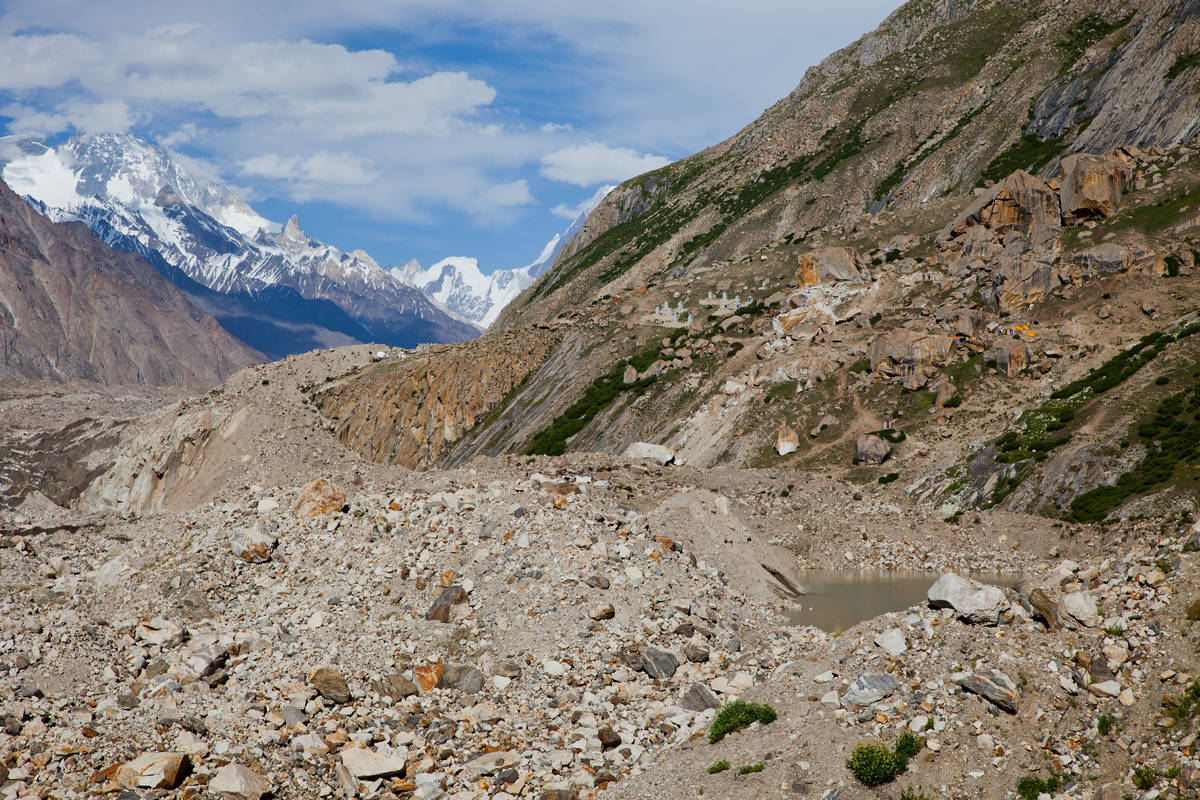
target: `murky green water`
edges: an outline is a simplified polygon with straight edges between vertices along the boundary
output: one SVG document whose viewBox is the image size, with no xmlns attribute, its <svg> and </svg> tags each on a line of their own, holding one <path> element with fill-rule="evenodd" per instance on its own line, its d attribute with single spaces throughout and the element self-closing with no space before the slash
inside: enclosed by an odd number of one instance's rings
<svg viewBox="0 0 1200 800">
<path fill-rule="evenodd" d="M 807 570 L 800 573 L 802 584 L 809 593 L 784 614 L 792 624 L 810 625 L 832 632 L 844 630 L 860 622 L 888 612 L 902 610 L 925 601 L 927 591 L 942 573 L 917 571 L 839 570 Z M 1020 578 L 1012 574 L 972 574 L 968 576 L 980 582 L 1004 586 L 1014 586 Z"/>
</svg>

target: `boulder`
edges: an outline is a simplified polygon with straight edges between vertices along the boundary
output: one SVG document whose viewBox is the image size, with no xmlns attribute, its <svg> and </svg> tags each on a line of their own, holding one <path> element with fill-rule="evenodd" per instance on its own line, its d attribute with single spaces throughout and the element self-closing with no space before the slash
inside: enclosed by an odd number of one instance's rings
<svg viewBox="0 0 1200 800">
<path fill-rule="evenodd" d="M 875 638 L 875 644 L 885 650 L 890 656 L 895 657 L 899 656 L 908 649 L 906 640 L 902 631 L 897 628 L 893 628 L 879 634 Z"/>
<path fill-rule="evenodd" d="M 294 507 L 294 511 L 299 517 L 306 518 L 318 516 L 335 511 L 339 511 L 346 507 L 346 495 L 330 482 L 324 479 L 316 479 L 302 489 Z"/>
<path fill-rule="evenodd" d="M 1057 193 L 1045 182 L 1023 170 L 1017 170 L 982 195 L 937 235 L 938 241 L 944 241 L 963 233 L 972 226 L 978 225 L 1000 234 L 1013 229 L 1034 238 L 1046 231 L 1055 231 L 1061 227 L 1059 198 Z"/>
<path fill-rule="evenodd" d="M 397 702 L 420 692 L 417 685 L 400 673 L 392 673 L 383 677 L 382 681 L 377 681 L 373 686 L 377 694 L 391 699 Z"/>
<path fill-rule="evenodd" d="M 1017 375 L 1029 365 L 1029 351 L 1027 345 L 1019 339 L 1002 337 L 996 339 L 992 347 L 985 354 L 985 360 L 990 363 L 994 363 L 997 369 L 1012 377 Z"/>
<path fill-rule="evenodd" d="M 475 758 L 463 765 L 461 775 L 465 780 L 476 781 L 485 776 L 494 774 L 503 770 L 517 766 L 520 762 L 520 754 L 510 751 L 497 751 L 486 753 Z"/>
<path fill-rule="evenodd" d="M 775 446 L 775 450 L 780 456 L 784 456 L 794 452 L 798 449 L 799 443 L 799 437 L 797 432 L 792 428 L 786 425 L 781 425 L 777 431 Z"/>
<path fill-rule="evenodd" d="M 273 786 L 263 777 L 244 765 L 236 763 L 229 763 L 219 769 L 208 785 L 209 792 L 225 800 L 259 800 L 273 791 Z"/>
<path fill-rule="evenodd" d="M 870 343 L 868 350 L 868 361 L 871 371 L 890 376 L 909 376 L 925 366 L 946 366 L 954 350 L 954 337 L 935 334 L 928 334 L 906 329 L 895 329 L 882 334 Z"/>
<path fill-rule="evenodd" d="M 859 463 L 872 464 L 881 464 L 889 457 L 892 451 L 892 445 L 875 434 L 864 433 L 858 436 L 856 443 L 856 458 Z"/>
<path fill-rule="evenodd" d="M 1068 615 L 1083 625 L 1089 627 L 1096 627 L 1099 623 L 1099 615 L 1096 600 L 1091 596 L 1082 592 L 1073 592 L 1065 595 L 1062 602 L 1062 608 Z"/>
<path fill-rule="evenodd" d="M 963 621 L 968 623 L 994 625 L 998 624 L 1000 616 L 1008 605 L 1003 592 L 999 587 L 982 584 L 976 581 L 964 578 L 953 573 L 946 573 L 935 582 L 927 592 L 927 600 L 933 608 L 952 608 Z"/>
<path fill-rule="evenodd" d="M 624 452 L 624 458 L 638 460 L 649 460 L 664 466 L 673 462 L 675 457 L 674 451 L 664 446 L 645 442 L 634 442 L 628 446 Z"/>
<path fill-rule="evenodd" d="M 269 532 L 263 522 L 259 521 L 253 525 L 238 531 L 230 538 L 230 545 L 232 553 L 243 560 L 252 563 L 263 563 L 270 560 L 278 540 L 276 536 Z"/>
<path fill-rule="evenodd" d="M 993 669 L 975 672 L 957 680 L 958 685 L 967 691 L 982 696 L 1002 710 L 1010 714 L 1017 714 L 1017 700 L 1016 683 L 1004 672 Z"/>
<path fill-rule="evenodd" d="M 1074 153 L 1063 158 L 1060 165 L 1060 184 L 1059 193 L 1064 224 L 1073 225 L 1088 219 L 1110 217 L 1119 210 L 1121 197 L 1128 180 L 1128 173 L 1121 163 L 1110 157 L 1078 153 Z"/>
<path fill-rule="evenodd" d="M 631 365 L 626 365 L 623 375 L 623 383 L 627 385 L 635 383 L 640 379 L 637 370 Z"/>
<path fill-rule="evenodd" d="M 1047 627 L 1052 629 L 1060 626 L 1058 606 L 1041 587 L 1032 589 L 1028 596 L 1029 604 L 1040 618 L 1045 621 Z"/>
<path fill-rule="evenodd" d="M 862 283 L 870 281 L 870 274 L 855 249 L 844 247 L 827 247 L 799 255 L 799 266 L 796 273 L 796 283 L 802 286 L 840 282 Z"/>
<path fill-rule="evenodd" d="M 113 774 L 113 780 L 126 789 L 173 789 L 190 773 L 191 763 L 188 755 L 181 752 L 153 752 L 144 754 L 130 761 L 120 764 Z"/>
<path fill-rule="evenodd" d="M 1093 272 L 1101 274 L 1114 274 L 1126 272 L 1132 267 L 1134 259 L 1133 253 L 1128 247 L 1114 243 L 1104 243 L 1085 250 L 1075 256 L 1075 263 Z"/>
<path fill-rule="evenodd" d="M 433 690 L 439 683 L 441 676 L 445 669 L 445 665 L 441 661 L 433 664 L 420 665 L 413 668 L 413 672 L 421 691 L 426 692 Z"/>
<path fill-rule="evenodd" d="M 338 704 L 343 704 L 349 701 L 351 697 L 346 680 L 340 673 L 330 667 L 320 666 L 310 671 L 307 682 L 324 698 Z"/>
<path fill-rule="evenodd" d="M 403 775 L 408 761 L 408 751 L 403 748 L 387 751 L 378 751 L 357 747 L 346 747 L 340 753 L 341 763 L 354 778 L 365 780 Z"/>
<path fill-rule="evenodd" d="M 900 687 L 899 683 L 892 675 L 885 673 L 864 674 L 851 683 L 846 692 L 841 698 L 842 705 L 868 706 L 890 695 Z"/>
</svg>

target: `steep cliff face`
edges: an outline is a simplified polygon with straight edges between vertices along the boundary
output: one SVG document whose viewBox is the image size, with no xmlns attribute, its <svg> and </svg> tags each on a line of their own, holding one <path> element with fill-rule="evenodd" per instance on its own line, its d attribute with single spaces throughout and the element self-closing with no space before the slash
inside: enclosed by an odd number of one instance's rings
<svg viewBox="0 0 1200 800">
<path fill-rule="evenodd" d="M 875 31 L 811 69 L 797 89 L 732 138 L 686 160 L 629 182 L 607 198 L 588 220 L 586 234 L 561 253 L 546 277 L 517 300 L 504 318 L 511 324 L 550 319 L 587 297 L 625 290 L 717 260 L 740 257 L 774 241 L 820 229 L 850 232 L 880 209 L 902 210 L 1000 178 L 1019 166 L 1044 175 L 1054 174 L 1060 155 L 1073 151 L 1106 152 L 1122 145 L 1169 147 L 1187 141 L 1200 130 L 1200 93 L 1188 55 L 1200 48 L 1200 5 L 1194 0 L 1162 0 L 1136 5 L 1100 0 L 1066 3 L 920 1 L 903 5 Z"/>
<path fill-rule="evenodd" d="M 192 305 L 186 297 L 140 257 L 114 251 L 94 236 L 82 223 L 55 224 L 39 214 L 0 182 L 0 377 L 60 381 L 80 379 L 109 384 L 171 385 L 201 387 L 212 385 L 237 369 L 263 358 L 225 332 L 211 316 Z"/>
<path fill-rule="evenodd" d="M 315 393 L 320 410 L 334 425 L 335 433 L 342 442 L 373 461 L 412 467 L 428 467 L 438 464 L 450 447 L 523 381 L 528 374 L 542 363 L 553 341 L 544 331 L 527 330 L 507 332 L 455 347 L 440 345 L 404 359 L 375 365 Z"/>
</svg>

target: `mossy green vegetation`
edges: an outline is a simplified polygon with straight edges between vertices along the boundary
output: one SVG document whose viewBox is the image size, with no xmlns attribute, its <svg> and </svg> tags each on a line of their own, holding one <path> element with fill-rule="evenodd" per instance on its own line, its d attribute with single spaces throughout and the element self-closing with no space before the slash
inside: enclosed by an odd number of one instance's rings
<svg viewBox="0 0 1200 800">
<path fill-rule="evenodd" d="M 1043 779 L 1036 775 L 1029 774 L 1019 779 L 1017 786 L 1017 794 L 1024 800 L 1036 800 L 1040 794 L 1044 793 L 1054 795 L 1061 786 L 1061 778 L 1053 773 L 1049 778 Z"/>
<path fill-rule="evenodd" d="M 1118 20 L 1106 21 L 1102 15 L 1093 13 L 1088 15 L 1070 27 L 1062 38 L 1055 42 L 1055 49 L 1062 57 L 1064 71 L 1074 65 L 1084 53 L 1088 49 L 1115 31 L 1124 27 L 1134 18 L 1132 13 Z"/>
<path fill-rule="evenodd" d="M 756 763 L 739 767 L 737 774 L 742 775 L 761 772 L 764 770 L 765 766 L 763 762 L 758 762 Z"/>
<path fill-rule="evenodd" d="M 1163 399 L 1158 405 L 1153 417 L 1138 426 L 1137 433 L 1147 452 L 1133 469 L 1120 475 L 1114 483 L 1100 486 L 1075 498 L 1066 519 L 1079 522 L 1094 522 L 1102 520 L 1114 509 L 1130 498 L 1171 482 L 1180 468 L 1200 461 L 1200 380 L 1193 379 L 1192 385 Z"/>
<path fill-rule="evenodd" d="M 713 743 L 719 742 L 728 734 L 745 728 L 755 722 L 766 724 L 776 721 L 777 713 L 770 705 L 752 703 L 740 700 L 734 700 L 721 708 L 714 718 L 708 735 L 709 741 Z"/>
<path fill-rule="evenodd" d="M 1192 721 L 1200 711 L 1200 678 L 1187 687 L 1183 694 L 1178 697 L 1163 697 L 1162 704 L 1164 713 L 1176 723 L 1186 727 L 1191 725 Z"/>
<path fill-rule="evenodd" d="M 716 774 L 730 769 L 731 765 L 729 761 L 724 759 L 720 759 L 708 767 L 706 771 L 710 774 Z"/>
<path fill-rule="evenodd" d="M 522 453 L 526 455 L 561 455 L 566 451 L 568 440 L 585 427 L 603 410 L 623 394 L 641 395 L 655 383 L 657 376 L 648 376 L 630 384 L 624 383 L 624 373 L 627 366 L 633 366 L 639 373 L 644 371 L 659 358 L 659 347 L 652 347 L 615 365 L 606 373 L 595 379 L 578 399 L 552 422 L 549 426 L 534 436 Z M 682 336 L 685 331 L 678 331 L 675 336 Z"/>
<path fill-rule="evenodd" d="M 1031 173 L 1036 173 L 1052 160 L 1063 152 L 1069 143 L 1065 134 L 1053 139 L 1043 140 L 1033 133 L 1022 131 L 1020 138 L 1010 147 L 996 156 L 984 169 L 980 175 L 980 182 L 999 181 L 1018 169 L 1024 169 Z"/>
<path fill-rule="evenodd" d="M 907 730 L 901 733 L 892 749 L 878 742 L 860 742 L 846 762 L 847 767 L 864 786 L 872 787 L 890 782 L 907 770 L 909 760 L 917 755 L 922 746 L 921 739 Z"/>
<path fill-rule="evenodd" d="M 1200 50 L 1189 53 L 1181 54 L 1177 55 L 1172 65 L 1168 70 L 1165 77 L 1168 82 L 1172 81 L 1187 71 L 1200 65 Z"/>
</svg>

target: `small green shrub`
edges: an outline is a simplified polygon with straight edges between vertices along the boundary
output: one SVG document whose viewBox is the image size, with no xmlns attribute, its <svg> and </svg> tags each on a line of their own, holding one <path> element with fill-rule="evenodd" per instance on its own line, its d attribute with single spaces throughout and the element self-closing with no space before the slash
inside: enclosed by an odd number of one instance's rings
<svg viewBox="0 0 1200 800">
<path fill-rule="evenodd" d="M 1102 714 L 1097 721 L 1097 728 L 1100 735 L 1107 736 L 1111 733 L 1115 725 L 1115 718 L 1109 714 Z"/>
<path fill-rule="evenodd" d="M 922 791 L 909 788 L 902 790 L 899 800 L 932 800 L 932 797 Z"/>
<path fill-rule="evenodd" d="M 900 472 L 893 472 L 880 476 L 877 480 L 880 485 L 886 485 L 892 483 L 900 477 Z"/>
<path fill-rule="evenodd" d="M 906 768 L 907 762 L 918 754 L 922 746 L 922 740 L 911 732 L 905 729 L 896 740 L 894 751 L 903 761 Z"/>
<path fill-rule="evenodd" d="M 1143 791 L 1148 791 L 1158 782 L 1159 776 L 1157 769 L 1147 766 L 1142 766 L 1134 769 L 1132 777 L 1132 781 L 1135 787 Z"/>
<path fill-rule="evenodd" d="M 890 782 L 906 769 L 906 761 L 882 744 L 871 742 L 865 742 L 858 744 L 846 763 L 847 767 L 856 778 L 866 786 L 872 787 Z"/>
<path fill-rule="evenodd" d="M 1166 715 L 1178 723 L 1190 724 L 1193 717 L 1200 712 L 1200 679 L 1196 679 L 1179 698 L 1163 697 L 1162 704 Z"/>
<path fill-rule="evenodd" d="M 1035 775 L 1026 775 L 1019 780 L 1017 786 L 1017 794 L 1024 800 L 1037 800 L 1038 795 L 1042 793 L 1053 794 L 1060 788 L 1060 777 L 1052 774 L 1048 779 L 1042 779 Z"/>
<path fill-rule="evenodd" d="M 707 772 L 710 774 L 716 774 L 730 769 L 731 766 L 729 761 L 723 759 L 716 762 L 707 768 Z"/>
<path fill-rule="evenodd" d="M 777 719 L 777 713 L 770 705 L 750 703 L 740 700 L 736 700 L 725 705 L 715 716 L 709 732 L 709 739 L 711 743 L 716 743 L 722 739 L 728 734 L 745 728 L 757 721 L 763 724 L 769 724 Z"/>
<path fill-rule="evenodd" d="M 740 766 L 737 774 L 741 775 L 760 772 L 764 770 L 764 762 L 759 762 L 755 764 Z"/>
<path fill-rule="evenodd" d="M 889 428 L 869 432 L 893 444 L 898 444 L 903 442 L 907 439 L 905 431 L 898 431 L 894 429 Z"/>
</svg>

